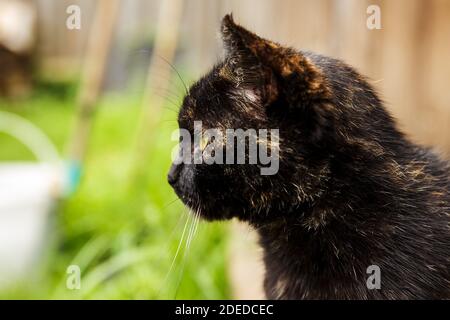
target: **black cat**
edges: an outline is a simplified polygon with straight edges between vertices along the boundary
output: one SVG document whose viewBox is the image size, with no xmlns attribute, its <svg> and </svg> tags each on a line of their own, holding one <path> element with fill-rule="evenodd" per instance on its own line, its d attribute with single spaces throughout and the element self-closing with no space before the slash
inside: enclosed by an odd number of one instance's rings
<svg viewBox="0 0 450 320">
<path fill-rule="evenodd" d="M 221 128 L 279 128 L 279 171 L 273 175 L 260 175 L 259 165 L 195 164 L 174 164 L 169 173 L 169 181 L 183 202 L 207 220 L 237 218 L 250 224 L 259 232 L 266 269 L 265 290 L 268 298 L 289 299 L 450 299 L 450 166 L 430 151 L 412 143 L 397 129 L 394 122 L 367 81 L 351 67 L 338 60 L 307 52 L 296 51 L 261 38 L 238 25 L 227 14 L 222 21 L 222 32 L 226 53 L 226 58 L 190 88 L 179 113 L 179 126 L 192 132 L 194 120 L 201 120 L 204 127 Z M 371 265 L 381 271 L 380 287 L 367 285 Z"/>
</svg>

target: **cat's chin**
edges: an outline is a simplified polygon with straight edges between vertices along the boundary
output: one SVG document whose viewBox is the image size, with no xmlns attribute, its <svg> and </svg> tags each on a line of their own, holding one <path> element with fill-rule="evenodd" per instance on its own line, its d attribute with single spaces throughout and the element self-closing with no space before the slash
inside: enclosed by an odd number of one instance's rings
<svg viewBox="0 0 450 320">
<path fill-rule="evenodd" d="M 225 220 L 229 220 L 233 218 L 233 217 L 234 216 L 227 212 L 213 212 L 215 213 L 209 212 L 200 212 L 200 217 L 205 220 L 210 222 L 215 221 Z"/>
<path fill-rule="evenodd" d="M 193 215 L 198 215 L 202 219 L 210 222 L 214 221 L 227 220 L 234 218 L 233 211 L 227 208 L 223 208 L 217 209 L 208 207 L 201 205 L 188 201 L 187 200 L 184 204 L 187 206 Z"/>
</svg>

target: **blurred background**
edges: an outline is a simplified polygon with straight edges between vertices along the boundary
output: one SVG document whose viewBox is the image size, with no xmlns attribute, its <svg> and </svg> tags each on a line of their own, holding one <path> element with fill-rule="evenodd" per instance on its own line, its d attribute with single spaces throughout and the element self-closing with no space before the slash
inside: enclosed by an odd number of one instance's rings
<svg viewBox="0 0 450 320">
<path fill-rule="evenodd" d="M 446 157 L 450 154 L 450 0 L 403 0 L 391 1 L 329 0 L 312 1 L 300 0 L 189 0 L 0 0 L 0 298 L 83 299 L 205 299 L 262 298 L 261 283 L 262 268 L 254 234 L 249 228 L 235 223 L 196 223 L 165 181 L 175 143 L 170 136 L 177 127 L 176 116 L 186 87 L 207 70 L 223 55 L 218 31 L 222 15 L 232 12 L 236 21 L 263 36 L 283 44 L 340 58 L 351 64 L 370 78 L 401 127 L 414 141 L 434 147 Z M 381 29 L 369 30 L 366 25 L 368 5 L 378 5 L 381 10 Z"/>
</svg>

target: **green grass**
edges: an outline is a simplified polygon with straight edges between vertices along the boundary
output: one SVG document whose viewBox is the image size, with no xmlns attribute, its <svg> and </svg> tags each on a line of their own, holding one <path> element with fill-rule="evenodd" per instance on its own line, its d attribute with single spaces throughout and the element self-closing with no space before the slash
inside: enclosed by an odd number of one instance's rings
<svg viewBox="0 0 450 320">
<path fill-rule="evenodd" d="M 181 236 L 188 214 L 166 182 L 166 173 L 170 165 L 170 154 L 175 142 L 170 141 L 171 131 L 176 128 L 175 113 L 165 108 L 161 123 L 155 129 L 155 139 L 151 146 L 151 152 L 136 179 L 131 179 L 130 168 L 136 129 L 140 114 L 138 97 L 131 95 L 118 96 L 106 96 L 101 101 L 95 118 L 82 180 L 78 190 L 68 198 L 61 200 L 53 214 L 47 245 L 40 264 L 31 271 L 29 277 L 22 282 L 0 292 L 0 298 L 87 299 L 225 299 L 230 297 L 226 268 L 226 226 L 219 224 L 200 223 L 197 234 L 188 253 L 183 246 L 171 272 L 167 275 Z M 0 109 L 16 113 L 30 120 L 44 131 L 64 155 L 68 143 L 74 118 L 74 88 L 64 91 L 43 85 L 32 98 L 13 103 L 1 100 Z M 32 156 L 28 150 L 10 137 L 0 133 L 0 161 L 31 160 Z M 81 268 L 81 290 L 68 290 L 66 286 L 66 268 L 73 263 Z"/>
</svg>

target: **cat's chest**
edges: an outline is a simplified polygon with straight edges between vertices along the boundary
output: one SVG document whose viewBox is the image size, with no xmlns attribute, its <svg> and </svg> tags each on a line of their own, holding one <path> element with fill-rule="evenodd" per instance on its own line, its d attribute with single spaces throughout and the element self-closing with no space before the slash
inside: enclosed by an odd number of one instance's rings
<svg viewBox="0 0 450 320">
<path fill-rule="evenodd" d="M 367 259 L 354 260 L 350 260 L 338 255 L 332 248 L 322 248 L 311 246 L 307 247 L 305 243 L 301 245 L 295 246 L 278 243 L 272 243 L 264 249 L 264 261 L 266 269 L 264 287 L 267 297 L 273 299 L 347 299 L 357 294 L 359 298 L 364 297 L 368 294 L 366 286 L 364 263 L 359 263 Z"/>
<path fill-rule="evenodd" d="M 267 298 L 272 299 L 365 299 L 370 295 L 365 284 L 365 280 L 355 276 L 354 278 L 344 277 L 338 271 L 332 276 L 327 273 L 320 274 L 315 270 L 308 270 L 303 268 L 295 269 L 285 265 L 281 272 L 281 265 L 277 266 L 273 264 L 269 264 L 266 268 L 264 287 Z"/>
</svg>

